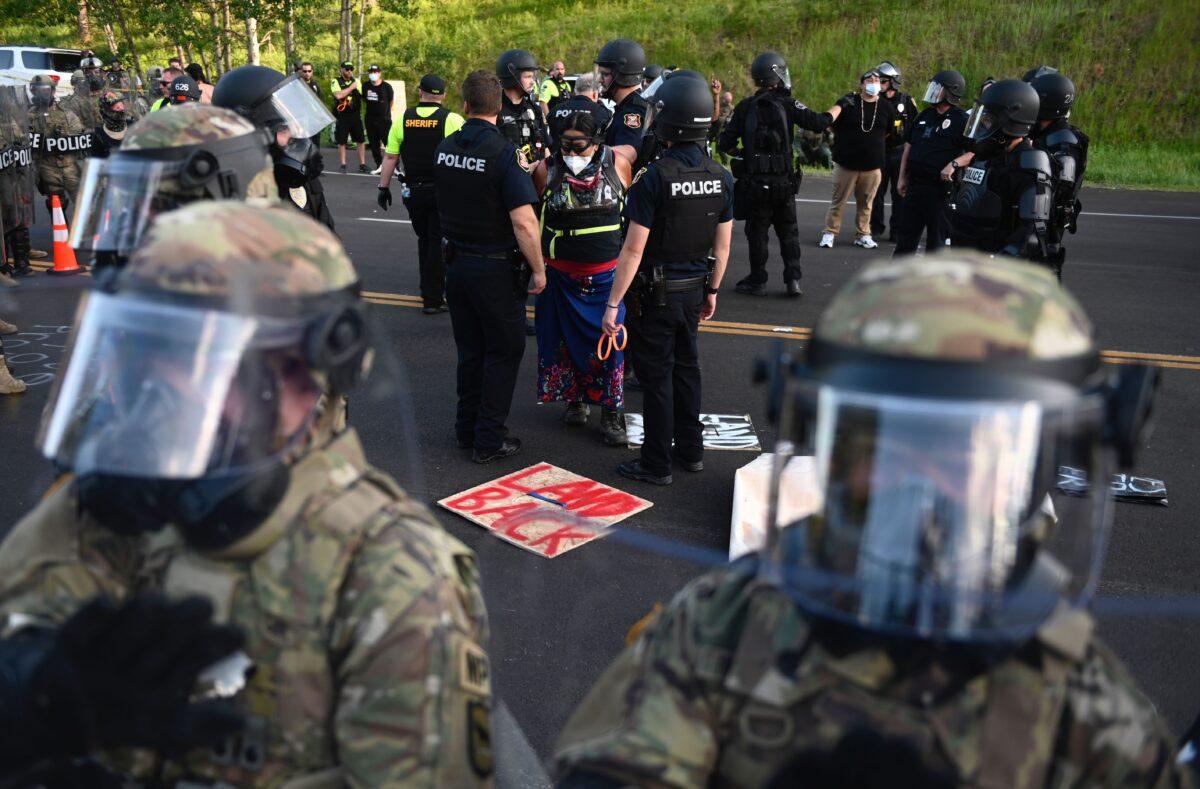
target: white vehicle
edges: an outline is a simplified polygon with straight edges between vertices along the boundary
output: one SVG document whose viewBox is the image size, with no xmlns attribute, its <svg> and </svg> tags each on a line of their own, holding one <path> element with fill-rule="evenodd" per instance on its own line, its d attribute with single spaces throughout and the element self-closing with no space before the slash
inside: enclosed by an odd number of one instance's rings
<svg viewBox="0 0 1200 789">
<path fill-rule="evenodd" d="M 36 74 L 47 74 L 57 80 L 56 95 L 61 99 L 73 93 L 70 83 L 71 74 L 79 68 L 83 55 L 83 50 L 53 48 L 19 45 L 0 45 L 0 85 L 15 85 L 28 86 Z"/>
</svg>

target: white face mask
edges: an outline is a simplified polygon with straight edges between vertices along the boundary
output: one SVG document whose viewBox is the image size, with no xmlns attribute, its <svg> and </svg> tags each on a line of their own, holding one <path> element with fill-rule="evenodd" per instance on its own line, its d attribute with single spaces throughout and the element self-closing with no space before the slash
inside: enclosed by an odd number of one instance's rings
<svg viewBox="0 0 1200 789">
<path fill-rule="evenodd" d="M 875 96 L 880 93 L 881 87 L 879 83 L 865 83 L 864 88 L 867 94 L 871 96 Z"/>
<path fill-rule="evenodd" d="M 590 156 L 564 155 L 563 158 L 564 162 L 573 174 L 578 174 L 587 167 L 591 160 Z"/>
<path fill-rule="evenodd" d="M 371 73 L 369 76 L 370 82 L 377 83 L 381 81 L 381 73 Z"/>
</svg>

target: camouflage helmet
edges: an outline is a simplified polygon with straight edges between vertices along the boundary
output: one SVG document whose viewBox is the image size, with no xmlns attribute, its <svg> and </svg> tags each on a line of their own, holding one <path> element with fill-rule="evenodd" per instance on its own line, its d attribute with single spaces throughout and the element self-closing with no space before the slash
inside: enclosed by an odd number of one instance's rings
<svg viewBox="0 0 1200 789">
<path fill-rule="evenodd" d="M 45 74 L 37 74 L 30 80 L 30 95 L 34 103 L 49 104 L 53 103 L 57 84 L 56 80 L 49 75 Z"/>
<path fill-rule="evenodd" d="M 252 534 L 272 512 L 287 490 L 291 467 L 326 436 L 318 429 L 330 399 L 351 390 L 366 372 L 371 345 L 355 270 L 334 234 L 303 214 L 279 204 L 228 201 L 199 201 L 160 216 L 125 266 L 99 281 L 79 311 L 80 340 L 73 344 L 62 381 L 49 407 L 39 443 L 45 455 L 73 471 L 80 505 L 110 528 L 126 531 L 155 530 L 171 522 L 197 550 L 220 550 Z"/>
<path fill-rule="evenodd" d="M 71 73 L 70 82 L 71 86 L 78 91 L 87 84 L 87 80 L 86 75 L 82 69 L 78 69 Z"/>
</svg>

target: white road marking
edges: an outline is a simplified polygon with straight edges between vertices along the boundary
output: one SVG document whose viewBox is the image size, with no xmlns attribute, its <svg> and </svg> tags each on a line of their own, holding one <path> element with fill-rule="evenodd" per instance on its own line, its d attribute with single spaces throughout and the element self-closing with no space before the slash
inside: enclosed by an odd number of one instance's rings
<svg viewBox="0 0 1200 789">
<path fill-rule="evenodd" d="M 411 220 L 380 218 L 358 217 L 359 221 L 366 221 L 388 223 L 397 223 L 412 224 Z"/>
</svg>

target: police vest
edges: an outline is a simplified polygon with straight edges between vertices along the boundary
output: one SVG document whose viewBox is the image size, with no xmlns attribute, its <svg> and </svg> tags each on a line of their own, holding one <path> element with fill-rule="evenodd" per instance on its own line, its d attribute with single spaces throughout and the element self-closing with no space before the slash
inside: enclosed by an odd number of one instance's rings
<svg viewBox="0 0 1200 789">
<path fill-rule="evenodd" d="M 551 82 L 555 85 L 558 91 L 558 95 L 550 99 L 547 103 L 547 108 L 552 109 L 559 103 L 572 97 L 572 89 L 570 84 L 564 78 L 551 78 Z"/>
<path fill-rule="evenodd" d="M 516 155 L 510 143 L 492 127 L 467 126 L 447 138 L 438 146 L 434 160 L 434 178 L 439 215 L 444 236 L 453 242 L 501 247 L 515 247 L 516 240 L 508 210 L 502 201 L 497 177 L 498 169 L 514 161 Z"/>
<path fill-rule="evenodd" d="M 81 155 L 87 155 L 90 151 L 92 144 L 92 132 L 70 135 L 50 133 L 44 134 L 35 132 L 30 134 L 30 147 L 46 156 L 55 156 L 76 154 Z"/>
<path fill-rule="evenodd" d="M 411 184 L 430 183 L 433 179 L 436 150 L 445 137 L 445 122 L 451 111 L 443 107 L 439 107 L 428 117 L 419 116 L 416 108 L 406 109 L 402 117 L 404 137 L 400 147 L 400 156 L 403 163 L 406 181 Z"/>
<path fill-rule="evenodd" d="M 615 167 L 612 150 L 601 145 L 589 166 L 577 175 L 571 174 L 558 154 L 549 161 L 547 186 L 542 196 L 541 229 L 542 252 L 546 257 L 586 263 L 608 262 L 617 258 L 621 247 L 621 213 L 624 202 L 624 188 Z"/>
<path fill-rule="evenodd" d="M 682 264 L 702 260 L 709 254 L 726 200 L 725 170 L 706 155 L 698 166 L 691 167 L 675 157 L 665 156 L 653 164 L 661 176 L 664 201 L 653 222 L 645 248 L 646 261 L 651 264 Z"/>
<path fill-rule="evenodd" d="M 955 244 L 984 247 L 990 246 L 997 232 L 1005 206 L 1005 199 L 995 190 L 997 175 L 993 160 L 975 161 L 962 171 L 960 181 L 956 184 L 950 200 L 950 216 Z"/>
<path fill-rule="evenodd" d="M 747 113 L 743 136 L 744 160 L 747 176 L 788 176 L 792 171 L 792 151 L 788 133 L 791 121 L 781 101 L 774 98 L 768 93 L 754 99 Z"/>
<path fill-rule="evenodd" d="M 335 114 L 351 114 L 355 115 L 359 114 L 361 107 L 361 93 L 357 90 L 353 91 L 344 98 L 339 100 L 335 99 Z M 335 93 L 344 90 L 354 83 L 354 79 L 345 80 L 339 76 L 335 78 L 331 86 L 331 91 Z"/>
<path fill-rule="evenodd" d="M 523 99 L 520 104 L 512 104 L 505 95 L 497 121 L 497 127 L 503 136 L 519 148 L 526 146 L 541 147 L 541 129 L 543 122 L 540 107 L 527 99 Z"/>
</svg>

